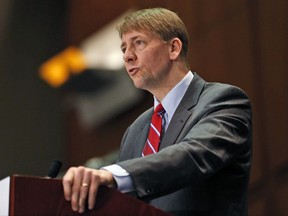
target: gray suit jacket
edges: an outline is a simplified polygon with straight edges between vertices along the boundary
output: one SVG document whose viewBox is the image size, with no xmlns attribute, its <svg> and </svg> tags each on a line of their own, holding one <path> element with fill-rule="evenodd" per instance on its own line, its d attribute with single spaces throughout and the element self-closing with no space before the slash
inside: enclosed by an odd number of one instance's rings
<svg viewBox="0 0 288 216">
<path fill-rule="evenodd" d="M 136 119 L 134 123 L 127 129 L 122 141 L 118 164 L 130 173 L 135 188 L 137 197 L 161 209 L 174 215 L 237 216 L 247 215 L 247 191 L 251 162 L 252 129 L 251 120 L 251 108 L 249 100 L 244 92 L 239 88 L 225 84 L 205 82 L 200 76 L 194 73 L 194 78 L 178 107 L 163 137 L 159 153 L 144 157 L 140 156 L 146 140 L 153 109 L 149 109 Z"/>
</svg>

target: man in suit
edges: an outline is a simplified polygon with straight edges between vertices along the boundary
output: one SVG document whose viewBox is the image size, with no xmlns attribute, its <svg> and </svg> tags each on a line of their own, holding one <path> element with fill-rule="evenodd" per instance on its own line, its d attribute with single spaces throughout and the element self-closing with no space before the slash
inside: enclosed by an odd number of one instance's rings
<svg viewBox="0 0 288 216">
<path fill-rule="evenodd" d="M 126 17 L 117 29 L 122 41 L 121 47 L 126 69 L 136 87 L 149 91 L 154 96 L 154 108 L 149 109 L 137 118 L 126 131 L 121 144 L 119 159 L 117 163 L 99 170 L 82 167 L 73 167 L 68 170 L 63 179 L 64 193 L 66 199 L 71 201 L 72 209 L 83 213 L 85 201 L 88 201 L 88 208 L 93 208 L 99 184 L 114 187 L 123 192 L 133 193 L 136 197 L 174 215 L 193 215 L 242 216 L 247 215 L 247 191 L 251 162 L 252 129 L 251 120 L 251 108 L 249 100 L 245 93 L 239 88 L 225 84 L 205 82 L 197 73 L 190 72 L 188 62 L 188 36 L 185 26 L 179 17 L 172 11 L 161 8 L 154 8 L 137 11 Z M 152 133 L 150 127 L 155 124 L 154 132 L 158 130 L 157 135 L 159 146 L 155 147 L 152 141 L 148 142 Z M 155 115 L 162 123 L 155 123 L 152 117 L 153 112 L 160 103 L 164 109 Z"/>
</svg>

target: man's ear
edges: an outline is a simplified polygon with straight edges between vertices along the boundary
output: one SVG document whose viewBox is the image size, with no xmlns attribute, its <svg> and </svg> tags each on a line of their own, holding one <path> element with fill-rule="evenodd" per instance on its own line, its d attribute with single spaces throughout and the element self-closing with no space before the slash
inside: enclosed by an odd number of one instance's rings
<svg viewBox="0 0 288 216">
<path fill-rule="evenodd" d="M 169 44 L 170 44 L 170 59 L 172 60 L 176 60 L 180 54 L 182 49 L 182 43 L 180 39 L 178 38 L 175 38 L 171 39 L 171 40 Z"/>
</svg>

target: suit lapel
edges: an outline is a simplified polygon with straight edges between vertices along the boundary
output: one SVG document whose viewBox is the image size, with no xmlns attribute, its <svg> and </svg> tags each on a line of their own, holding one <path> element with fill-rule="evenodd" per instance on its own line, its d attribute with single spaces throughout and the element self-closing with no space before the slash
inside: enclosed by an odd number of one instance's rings
<svg viewBox="0 0 288 216">
<path fill-rule="evenodd" d="M 141 157 L 142 153 L 142 151 L 146 142 L 148 136 L 148 132 L 150 127 L 150 123 L 153 112 L 153 108 L 149 108 L 151 109 L 147 111 L 147 115 L 145 116 L 145 120 L 143 122 L 143 126 L 142 124 L 141 129 L 137 135 L 136 142 L 134 142 L 139 144 L 135 145 L 134 156 L 135 157 Z"/>
<path fill-rule="evenodd" d="M 162 141 L 160 145 L 160 150 L 175 143 L 176 140 L 184 126 L 186 122 L 191 114 L 189 111 L 188 111 L 183 107 L 179 105 L 176 112 L 175 112 L 173 117 L 163 137 Z"/>
<path fill-rule="evenodd" d="M 204 86 L 205 82 L 202 78 L 195 73 L 194 72 L 194 77 L 185 94 L 179 105 L 176 110 L 166 131 L 164 135 L 160 146 L 160 150 L 175 143 L 189 117 L 192 115 L 191 110 L 198 102 L 201 93 Z"/>
</svg>

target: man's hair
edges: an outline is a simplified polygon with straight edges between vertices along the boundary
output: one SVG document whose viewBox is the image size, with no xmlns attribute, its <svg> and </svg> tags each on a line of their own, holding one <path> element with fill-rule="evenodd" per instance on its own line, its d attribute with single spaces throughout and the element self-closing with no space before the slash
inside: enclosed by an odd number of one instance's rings
<svg viewBox="0 0 288 216">
<path fill-rule="evenodd" d="M 140 10 L 133 12 L 124 18 L 124 19 L 116 28 L 119 34 L 120 38 L 121 38 L 123 34 L 133 30 L 140 31 L 150 31 L 160 36 L 163 41 L 167 42 L 174 38 L 179 38 L 182 43 L 182 49 L 180 55 L 187 64 L 188 58 L 188 52 L 189 38 L 187 30 L 183 22 L 176 13 L 167 9 L 163 8 L 152 8 L 150 9 L 146 9 Z"/>
</svg>

